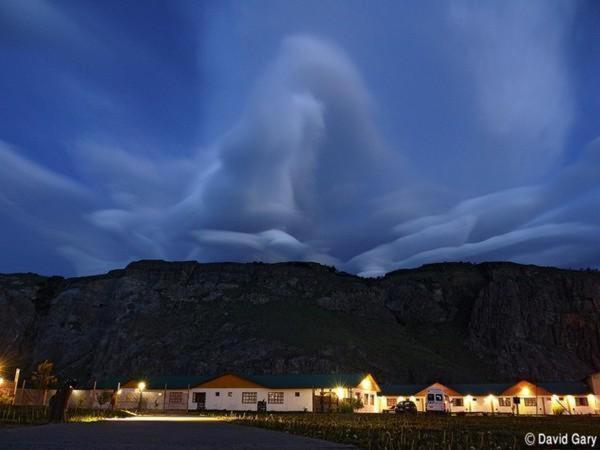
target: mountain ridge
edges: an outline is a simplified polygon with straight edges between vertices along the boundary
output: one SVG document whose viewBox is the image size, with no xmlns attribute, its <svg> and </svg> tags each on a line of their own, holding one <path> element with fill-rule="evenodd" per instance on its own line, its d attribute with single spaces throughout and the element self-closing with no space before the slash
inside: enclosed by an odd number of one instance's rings
<svg viewBox="0 0 600 450">
<path fill-rule="evenodd" d="M 142 260 L 104 274 L 74 278 L 48 277 L 30 273 L 0 275 L 0 343 L 9 361 L 30 371 L 37 362 L 46 358 L 55 362 L 58 372 L 82 378 L 152 374 L 215 373 L 221 371 L 296 373 L 300 372 L 369 371 L 384 382 L 426 382 L 439 379 L 449 382 L 527 378 L 545 380 L 576 380 L 600 369 L 600 273 L 503 262 L 430 264 L 414 269 L 401 269 L 377 278 L 363 278 L 315 263 L 200 263 L 196 261 L 169 262 L 158 260 Z"/>
</svg>

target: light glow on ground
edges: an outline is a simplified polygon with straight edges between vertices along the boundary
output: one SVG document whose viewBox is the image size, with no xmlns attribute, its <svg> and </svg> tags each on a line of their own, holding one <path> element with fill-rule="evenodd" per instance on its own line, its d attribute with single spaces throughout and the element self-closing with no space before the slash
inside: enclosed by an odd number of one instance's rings
<svg viewBox="0 0 600 450">
<path fill-rule="evenodd" d="M 216 416 L 214 417 L 183 416 L 172 416 L 150 415 L 145 415 L 143 416 L 134 416 L 123 418 L 109 418 L 103 419 L 109 421 L 122 421 L 126 422 L 137 421 L 153 421 L 176 422 L 208 422 L 225 421 L 229 418 Z"/>
</svg>

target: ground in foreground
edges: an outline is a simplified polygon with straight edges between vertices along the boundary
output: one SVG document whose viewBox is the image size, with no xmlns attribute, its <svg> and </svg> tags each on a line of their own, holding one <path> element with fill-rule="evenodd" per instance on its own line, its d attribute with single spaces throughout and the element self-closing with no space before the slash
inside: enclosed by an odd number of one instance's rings
<svg viewBox="0 0 600 450">
<path fill-rule="evenodd" d="M 365 449 L 383 449 L 387 450 L 406 449 L 514 449 L 527 447 L 526 440 L 532 437 L 537 440 L 540 433 L 547 435 L 555 435 L 564 434 L 596 437 L 596 448 L 600 448 L 600 416 L 555 416 L 535 417 L 513 416 L 438 416 L 421 414 L 412 416 L 379 414 L 294 414 L 262 415 L 253 414 L 240 417 L 235 421 L 238 423 L 349 444 Z M 577 445 L 568 448 L 591 448 Z"/>
<path fill-rule="evenodd" d="M 184 417 L 179 420 L 161 418 L 160 420 L 110 420 L 91 423 L 72 423 L 0 428 L 0 447 L 4 450 L 14 449 L 23 450 L 69 450 L 82 449 L 91 450 L 174 449 L 178 450 L 259 449 L 333 449 L 352 448 L 348 445 L 338 444 L 316 439 L 251 427 L 247 427 L 214 420 L 196 420 Z"/>
</svg>

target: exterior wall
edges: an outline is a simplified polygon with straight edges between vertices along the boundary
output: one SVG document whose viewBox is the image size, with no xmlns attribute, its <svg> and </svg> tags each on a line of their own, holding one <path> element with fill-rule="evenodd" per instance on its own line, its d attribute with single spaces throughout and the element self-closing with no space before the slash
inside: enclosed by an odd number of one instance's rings
<svg viewBox="0 0 600 450">
<path fill-rule="evenodd" d="M 157 411 L 169 411 L 180 410 L 187 411 L 188 405 L 188 389 L 182 389 L 152 390 L 148 389 L 143 391 L 141 398 L 141 404 L 142 410 Z M 122 388 L 120 393 L 117 397 L 117 403 L 116 407 L 123 409 L 138 409 L 140 402 L 140 393 L 138 389 L 132 388 Z"/>
<path fill-rule="evenodd" d="M 239 388 L 218 387 L 210 388 L 203 387 L 193 388 L 188 403 L 188 409 L 193 410 L 198 409 L 194 393 L 206 393 L 206 398 L 205 409 L 212 410 L 251 411 L 257 411 L 257 401 L 266 401 L 267 411 L 313 411 L 313 389 L 268 389 L 262 387 L 258 388 L 250 386 L 249 387 Z M 256 393 L 256 403 L 242 403 L 242 393 L 249 392 Z M 269 403 L 269 392 L 274 393 L 283 393 L 283 403 Z"/>
<path fill-rule="evenodd" d="M 521 398 L 518 410 L 518 415 L 552 415 L 565 408 L 563 414 L 577 415 L 582 414 L 600 414 L 600 396 L 591 394 L 586 396 L 581 395 L 575 396 L 537 396 L 537 405 L 525 406 L 525 398 Z M 486 414 L 517 414 L 517 407 L 513 402 L 513 396 L 450 396 L 451 405 L 450 412 L 459 414 L 463 413 Z M 413 401 L 417 406 L 417 411 L 424 412 L 425 398 L 413 396 L 409 397 L 399 396 L 379 396 L 379 411 L 384 412 L 390 408 L 390 403 L 394 404 L 407 399 Z M 582 401 L 577 402 L 576 398 L 585 398 L 588 404 L 584 405 Z M 462 400 L 462 406 L 456 404 L 455 400 Z"/>
<path fill-rule="evenodd" d="M 381 410 L 376 391 L 369 389 L 365 389 L 358 388 L 350 390 L 344 395 L 345 399 L 351 395 L 355 398 L 360 398 L 363 404 L 363 408 L 357 410 L 357 412 L 364 413 L 374 413 L 381 412 Z"/>
<path fill-rule="evenodd" d="M 425 411 L 426 398 L 419 396 L 420 397 L 412 396 L 379 396 L 378 410 L 373 412 L 385 412 L 390 409 L 392 402 L 394 405 L 402 401 L 406 400 L 410 400 L 414 402 L 417 408 L 417 411 L 421 412 Z"/>
</svg>

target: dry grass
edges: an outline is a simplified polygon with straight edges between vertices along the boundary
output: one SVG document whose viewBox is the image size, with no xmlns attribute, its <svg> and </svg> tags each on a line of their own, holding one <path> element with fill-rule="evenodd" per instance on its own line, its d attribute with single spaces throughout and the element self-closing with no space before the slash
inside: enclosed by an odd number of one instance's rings
<svg viewBox="0 0 600 450">
<path fill-rule="evenodd" d="M 470 416 L 433 416 L 429 415 L 407 416 L 400 416 L 376 414 L 270 414 L 266 415 L 246 414 L 238 417 L 234 422 L 323 439 L 336 442 L 351 444 L 363 449 L 383 449 L 388 450 L 405 449 L 515 449 L 524 447 L 524 437 L 527 432 L 553 434 L 569 432 L 596 435 L 600 434 L 600 417 L 596 416 L 504 417 Z"/>
</svg>

